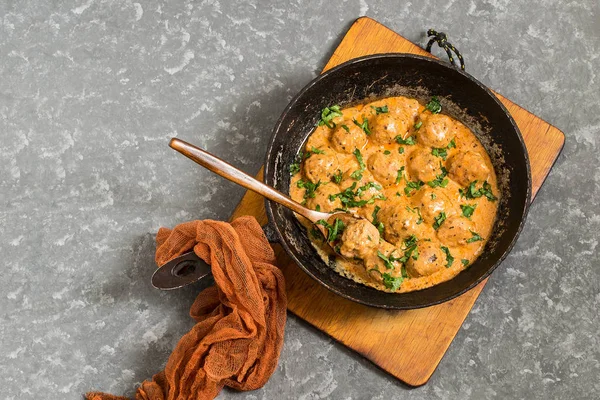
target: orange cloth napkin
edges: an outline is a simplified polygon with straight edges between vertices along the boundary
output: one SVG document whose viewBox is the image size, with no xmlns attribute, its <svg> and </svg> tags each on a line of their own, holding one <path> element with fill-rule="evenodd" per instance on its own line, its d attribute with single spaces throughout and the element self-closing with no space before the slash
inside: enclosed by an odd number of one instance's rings
<svg viewBox="0 0 600 400">
<path fill-rule="evenodd" d="M 156 262 L 159 266 L 192 249 L 201 258 L 210 264 L 216 285 L 206 289 L 200 293 L 191 307 L 190 314 L 198 323 L 183 336 L 170 356 L 165 369 L 142 383 L 135 395 L 135 400 L 213 399 L 225 385 L 240 390 L 253 390 L 263 386 L 275 370 L 283 343 L 287 301 L 283 274 L 275 265 L 275 255 L 255 217 L 241 217 L 230 223 L 207 220 L 184 223 L 171 230 L 162 227 L 157 234 Z M 87 400 L 120 400 L 126 398 L 97 392 L 86 393 Z"/>
</svg>

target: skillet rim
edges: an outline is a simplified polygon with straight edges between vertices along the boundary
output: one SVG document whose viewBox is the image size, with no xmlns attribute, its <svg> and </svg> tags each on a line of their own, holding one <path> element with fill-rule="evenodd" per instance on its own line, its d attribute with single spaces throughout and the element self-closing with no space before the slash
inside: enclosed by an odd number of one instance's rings
<svg viewBox="0 0 600 400">
<path fill-rule="evenodd" d="M 434 58 L 408 53 L 383 53 L 363 56 L 351 59 L 320 74 L 303 87 L 290 101 L 281 114 L 274 126 L 265 157 L 263 182 L 269 177 L 273 178 L 275 171 L 270 169 L 270 161 L 274 153 L 274 143 L 283 122 L 289 112 L 306 92 L 325 78 L 351 65 L 381 59 L 415 59 L 421 61 L 430 62 L 458 73 L 479 87 L 504 113 L 516 134 L 526 166 L 526 176 L 527 186 L 524 201 L 523 209 L 517 229 L 506 249 L 481 276 L 469 285 L 446 297 L 438 300 L 424 302 L 420 304 L 403 306 L 388 304 L 376 304 L 367 300 L 356 298 L 340 291 L 336 286 L 325 283 L 309 270 L 293 253 L 278 225 L 275 222 L 271 201 L 265 198 L 265 208 L 268 220 L 268 225 L 271 225 L 277 237 L 277 242 L 282 246 L 289 257 L 310 277 L 335 294 L 357 303 L 372 307 L 386 309 L 404 310 L 424 308 L 440 304 L 456 298 L 474 288 L 491 275 L 494 270 L 504 261 L 515 245 L 524 227 L 531 203 L 532 189 L 532 180 L 529 156 L 522 134 L 513 118 L 504 105 L 492 91 L 471 75 L 459 69 L 444 61 Z M 391 296 L 402 296 L 402 293 L 393 293 L 381 292 Z"/>
</svg>

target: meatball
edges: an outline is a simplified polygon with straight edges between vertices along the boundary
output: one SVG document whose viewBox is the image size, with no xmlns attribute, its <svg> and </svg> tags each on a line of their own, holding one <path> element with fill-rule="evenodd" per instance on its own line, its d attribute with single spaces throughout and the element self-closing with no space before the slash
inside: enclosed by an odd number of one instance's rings
<svg viewBox="0 0 600 400">
<path fill-rule="evenodd" d="M 304 161 L 304 172 L 306 176 L 311 182 L 316 183 L 320 181 L 324 183 L 330 181 L 334 174 L 336 174 L 339 168 L 339 163 L 334 151 L 330 149 L 319 149 L 325 152 L 322 154 L 313 154 Z"/>
<path fill-rule="evenodd" d="M 425 182 L 435 180 L 437 175 L 441 174 L 441 165 L 440 158 L 433 155 L 429 149 L 420 148 L 412 152 L 408 158 L 407 167 L 408 172 L 412 180 L 419 180 Z"/>
<path fill-rule="evenodd" d="M 410 120 L 403 114 L 397 115 L 393 115 L 390 113 L 383 113 L 374 117 L 371 127 L 371 138 L 375 143 L 384 144 L 388 144 L 393 143 L 398 135 L 403 137 L 407 133 L 410 126 Z"/>
<path fill-rule="evenodd" d="M 438 239 L 443 243 L 449 246 L 455 247 L 467 244 L 467 240 L 472 237 L 471 231 L 474 231 L 474 226 L 472 222 L 465 218 L 455 216 L 447 219 L 446 220 L 437 231 Z"/>
<path fill-rule="evenodd" d="M 379 151 L 372 154 L 367 161 L 368 169 L 379 182 L 386 186 L 392 185 L 396 183 L 398 172 L 404 164 L 401 155 L 396 152 L 387 155 L 380 151 Z"/>
<path fill-rule="evenodd" d="M 351 122 L 350 123 L 338 124 L 336 128 L 332 132 L 330 138 L 331 145 L 337 152 L 351 154 L 356 148 L 361 149 L 366 144 L 367 140 L 365 132 L 358 126 Z"/>
<path fill-rule="evenodd" d="M 418 113 L 419 107 L 420 106 L 418 101 L 414 99 L 410 99 L 405 97 L 398 97 L 395 105 L 389 108 L 390 113 L 402 114 L 408 118 L 412 121 L 414 120 Z"/>
<path fill-rule="evenodd" d="M 381 210 L 379 214 L 379 219 L 384 225 L 384 237 L 389 243 L 399 244 L 407 237 L 419 232 L 420 219 L 417 213 L 408 210 L 405 205 L 395 204 L 397 205 L 388 206 Z"/>
<path fill-rule="evenodd" d="M 448 171 L 451 178 L 463 186 L 468 186 L 470 182 L 477 180 L 482 181 L 489 179 L 490 171 L 483 157 L 480 153 L 472 151 L 468 151 L 466 152 L 461 152 L 455 155 L 448 161 L 449 165 Z"/>
<path fill-rule="evenodd" d="M 443 148 L 448 146 L 448 145 L 454 137 L 454 124 L 451 118 L 442 114 L 435 114 L 431 115 L 428 115 L 425 119 L 422 127 L 417 130 L 417 138 L 418 142 L 426 146 L 438 148 Z"/>
<path fill-rule="evenodd" d="M 333 212 L 335 209 L 342 208 L 342 204 L 339 198 L 337 197 L 332 201 L 328 196 L 333 195 L 340 193 L 340 188 L 336 185 L 332 183 L 328 183 L 326 184 L 322 184 L 316 189 L 314 193 L 316 197 L 307 199 L 307 207 L 311 209 L 315 210 L 319 207 L 319 211 L 326 212 Z"/>
<path fill-rule="evenodd" d="M 419 208 L 422 217 L 426 224 L 430 225 L 434 223 L 434 218 L 438 216 L 443 210 L 448 217 L 454 214 L 453 203 L 451 199 L 442 191 L 427 187 L 415 193 L 417 194 L 414 196 L 415 206 Z"/>
<path fill-rule="evenodd" d="M 314 132 L 310 135 L 306 143 L 306 149 L 328 147 L 329 143 L 328 141 L 330 134 L 330 130 L 325 126 L 321 126 L 316 128 Z"/>
<path fill-rule="evenodd" d="M 446 263 L 444 254 L 440 247 L 429 241 L 420 241 L 417 246 L 418 251 L 418 255 L 417 259 L 411 256 L 406 263 L 406 270 L 411 277 L 416 277 L 427 276 L 443 269 Z"/>
<path fill-rule="evenodd" d="M 359 219 L 349 223 L 344 230 L 341 239 L 340 253 L 344 256 L 350 258 L 363 258 L 374 251 L 373 250 L 379 243 L 380 236 L 377 228 L 368 221 L 363 219 Z"/>
</svg>

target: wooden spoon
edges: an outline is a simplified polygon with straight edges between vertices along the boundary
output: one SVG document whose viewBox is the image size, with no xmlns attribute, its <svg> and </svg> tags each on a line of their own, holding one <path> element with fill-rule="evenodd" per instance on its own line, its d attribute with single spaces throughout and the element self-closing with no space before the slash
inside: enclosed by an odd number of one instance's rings
<svg viewBox="0 0 600 400">
<path fill-rule="evenodd" d="M 327 228 L 318 222 L 323 221 L 330 223 L 337 218 L 341 217 L 346 220 L 349 218 L 360 219 L 352 214 L 343 211 L 334 213 L 327 213 L 315 211 L 305 207 L 292 199 L 273 188 L 259 181 L 217 157 L 191 144 L 176 138 L 170 140 L 169 146 L 198 164 L 223 177 L 228 180 L 255 192 L 303 216 L 313 223 L 323 234 L 325 238 L 328 238 L 329 232 Z"/>
</svg>

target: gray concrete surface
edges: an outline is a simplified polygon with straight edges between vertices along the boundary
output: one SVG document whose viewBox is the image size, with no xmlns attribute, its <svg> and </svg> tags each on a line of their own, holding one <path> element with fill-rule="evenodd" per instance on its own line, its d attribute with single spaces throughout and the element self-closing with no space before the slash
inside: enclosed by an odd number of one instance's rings
<svg viewBox="0 0 600 400">
<path fill-rule="evenodd" d="M 153 269 L 153 236 L 157 229 L 195 218 L 228 218 L 243 191 L 198 168 L 166 148 L 168 138 L 176 136 L 194 141 L 254 174 L 260 167 L 273 124 L 290 98 L 319 71 L 354 18 L 367 14 L 423 46 L 427 27 L 444 30 L 465 56 L 469 73 L 565 131 L 568 139 L 563 153 L 533 206 L 524 232 L 512 254 L 495 273 L 428 385 L 411 390 L 292 315 L 289 319 L 283 353 L 277 371 L 263 389 L 250 393 L 222 392 L 222 399 L 517 399 L 591 399 L 600 397 L 600 266 L 597 248 L 600 228 L 600 112 L 600 8 L 597 0 L 527 2 L 458 0 L 441 3 L 398 1 L 182 1 L 7 1 L 0 2 L 0 244 L 2 293 L 0 297 L 0 397 L 4 399 L 77 399 L 87 390 L 96 389 L 131 395 L 136 384 L 161 369 L 177 340 L 192 324 L 186 313 L 198 288 L 163 294 L 152 289 L 148 281 Z"/>
</svg>

